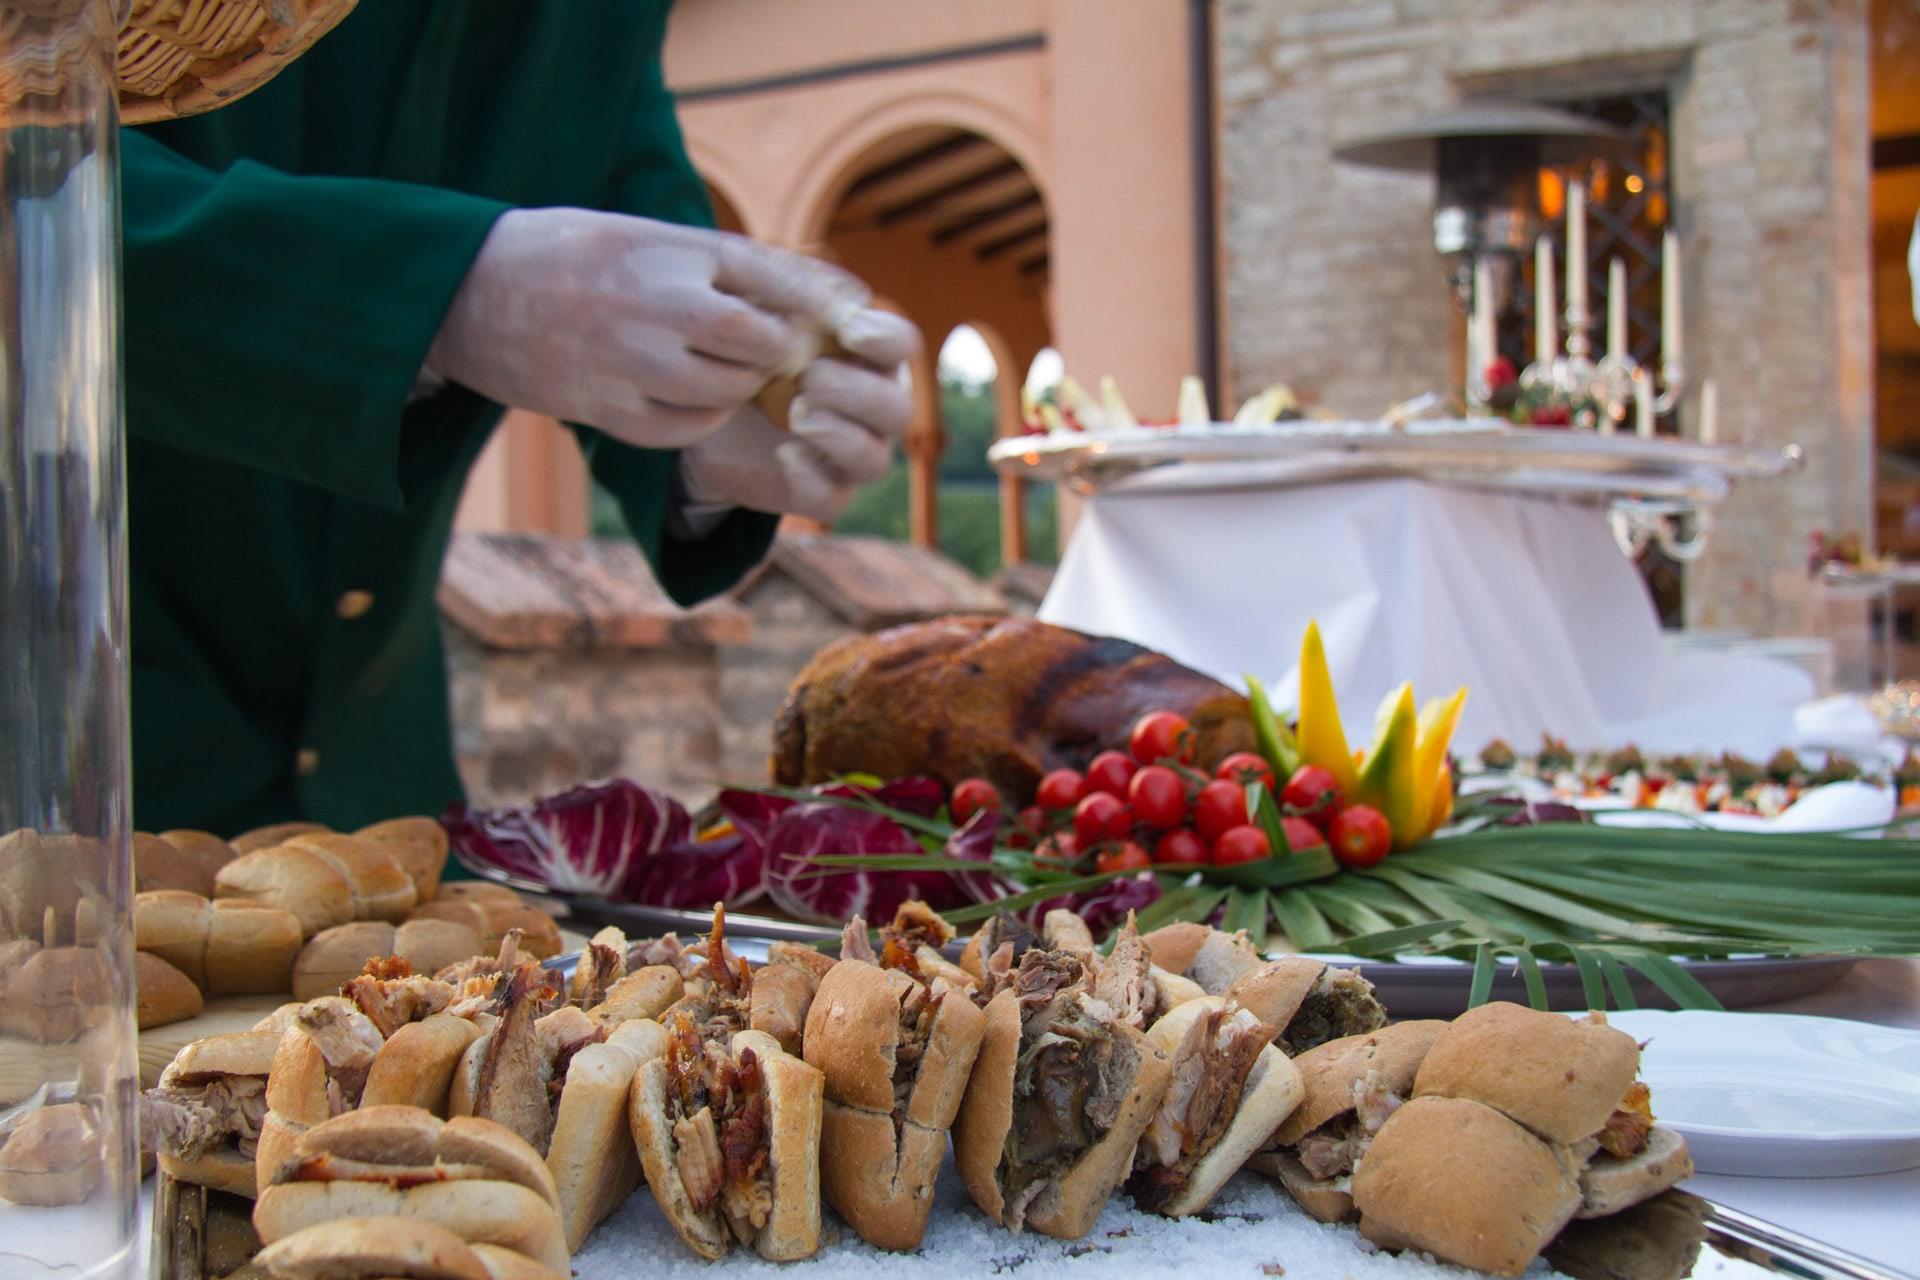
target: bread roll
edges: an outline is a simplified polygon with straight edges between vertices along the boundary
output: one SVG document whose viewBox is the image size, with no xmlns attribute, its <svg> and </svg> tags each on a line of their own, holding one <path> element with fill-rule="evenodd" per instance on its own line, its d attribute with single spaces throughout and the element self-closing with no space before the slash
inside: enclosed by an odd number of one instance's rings
<svg viewBox="0 0 1920 1280">
<path fill-rule="evenodd" d="M 302 947 L 299 917 L 280 908 L 224 899 L 215 904 L 191 892 L 162 890 L 138 894 L 135 899 L 134 923 L 136 947 L 166 961 L 209 995 L 269 994 L 289 990 L 293 962 Z"/>
<path fill-rule="evenodd" d="M 1420 1067 L 1415 1083 L 1415 1096 L 1469 1098 L 1487 1105 L 1550 1141 L 1568 1146 L 1599 1132 L 1626 1093 L 1638 1071 L 1639 1047 L 1632 1037 L 1605 1024 L 1603 1014 L 1574 1019 L 1505 1002 L 1492 1002 L 1462 1014 L 1435 1040 Z"/>
<path fill-rule="evenodd" d="M 429 974 L 486 952 L 479 937 L 467 926 L 439 919 L 414 918 L 398 926 L 382 921 L 359 921 L 322 931 L 305 944 L 292 965 L 291 992 L 299 1001 L 335 992 L 346 982 L 361 973 L 369 960 L 393 956 L 407 960 L 416 973 Z"/>
<path fill-rule="evenodd" d="M 7 997 L 0 1004 L 0 1028 L 44 1045 L 70 1043 L 109 1017 L 111 978 L 105 955 L 94 947 L 62 946 L 38 950 L 27 957 L 17 968 L 1 976 Z"/>
<path fill-rule="evenodd" d="M 58 1103 L 31 1108 L 18 1115 L 0 1135 L 0 1199 L 14 1204 L 47 1207 L 80 1203 L 91 1195 L 102 1167 L 99 1132 L 89 1108 L 77 1103 Z"/>
<path fill-rule="evenodd" d="M 519 951 L 526 957 L 545 960 L 561 953 L 564 944 L 554 918 L 526 903 L 516 892 L 503 886 L 482 882 L 456 882 L 442 885 L 435 900 L 414 909 L 409 919 L 440 919 L 465 926 L 480 935 L 480 954 L 496 954 L 507 932 L 517 927 L 522 933 Z"/>
<path fill-rule="evenodd" d="M 281 1280 L 340 1280 L 344 1277 L 405 1277 L 409 1280 L 491 1280 L 489 1271 L 461 1237 L 434 1223 L 395 1217 L 348 1218 L 312 1226 L 287 1235 L 262 1249 L 255 1260 Z"/>
<path fill-rule="evenodd" d="M 418 900 L 413 882 L 394 854 L 381 845 L 342 833 L 321 832 L 298 835 L 281 847 L 315 851 L 331 861 L 348 881 L 354 919 L 379 919 L 396 923 L 406 918 Z"/>
<path fill-rule="evenodd" d="M 146 952 L 136 952 L 136 1019 L 138 1029 L 145 1031 L 197 1016 L 204 1010 L 204 999 L 201 992 L 184 974 L 159 956 Z"/>
<path fill-rule="evenodd" d="M 278 845 L 298 835 L 328 831 L 324 824 L 307 821 L 289 821 L 255 828 L 235 836 L 229 842 L 237 857 Z"/>
<path fill-rule="evenodd" d="M 220 870 L 216 877 L 216 896 L 223 898 L 235 897 L 250 898 L 290 912 L 297 917 L 303 937 L 354 920 L 354 897 L 346 876 L 334 862 L 315 850 L 279 845 L 244 854 Z"/>
<path fill-rule="evenodd" d="M 415 816 L 395 818 L 363 827 L 353 834 L 383 849 L 395 858 L 414 884 L 417 903 L 431 902 L 435 897 L 448 856 L 449 840 L 445 830 L 432 818 Z"/>
<path fill-rule="evenodd" d="M 216 837 L 198 831 L 174 831 L 159 836 L 136 831 L 132 838 L 136 891 L 175 889 L 187 891 L 207 898 L 213 895 L 217 870 L 235 857 L 230 846 Z"/>
</svg>

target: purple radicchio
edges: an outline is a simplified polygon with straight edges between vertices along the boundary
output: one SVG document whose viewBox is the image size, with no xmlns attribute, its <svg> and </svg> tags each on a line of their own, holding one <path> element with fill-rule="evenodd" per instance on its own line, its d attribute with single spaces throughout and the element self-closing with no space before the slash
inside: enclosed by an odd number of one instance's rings
<svg viewBox="0 0 1920 1280">
<path fill-rule="evenodd" d="M 1158 879 L 1149 872 L 1137 875 L 1118 877 L 1092 889 L 1062 895 L 1039 902 L 1021 913 L 1023 919 L 1032 929 L 1041 930 L 1046 912 L 1060 908 L 1072 910 L 1085 920 L 1092 935 L 1097 939 L 1124 923 L 1129 911 L 1139 912 L 1158 899 L 1162 891 Z"/>
<path fill-rule="evenodd" d="M 527 805 L 474 808 L 454 805 L 443 817 L 453 849 L 463 863 L 476 871 L 494 870 L 562 892 L 597 896 L 616 901 L 647 901 L 673 905 L 704 906 L 721 899 L 734 906 L 751 900 L 761 892 L 758 853 L 746 840 L 694 842 L 689 814 L 677 801 L 623 778 L 581 785 Z M 678 901 L 665 903 L 660 893 L 669 891 Z"/>
</svg>

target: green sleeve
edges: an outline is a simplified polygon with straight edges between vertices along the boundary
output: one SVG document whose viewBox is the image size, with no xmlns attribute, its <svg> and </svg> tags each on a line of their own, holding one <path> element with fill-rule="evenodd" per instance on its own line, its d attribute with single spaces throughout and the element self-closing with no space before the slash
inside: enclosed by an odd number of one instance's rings
<svg viewBox="0 0 1920 1280">
<path fill-rule="evenodd" d="M 293 176 L 244 159 L 218 174 L 186 159 L 152 138 L 130 129 L 122 134 L 129 430 L 135 435 L 183 451 L 302 481 L 343 497 L 391 509 L 403 506 L 424 454 L 446 454 L 447 414 L 407 413 L 408 397 L 443 315 L 504 203 L 437 188 L 376 179 Z"/>
<path fill-rule="evenodd" d="M 593 477 L 619 500 L 631 534 L 647 554 L 664 589 L 680 604 L 689 605 L 727 590 L 766 555 L 778 524 L 778 516 L 738 508 L 702 537 L 688 541 L 673 536 L 668 527 L 674 503 L 679 500 L 674 453 L 633 448 L 591 431 L 578 431 Z M 611 209 L 684 224 L 710 226 L 714 223 L 706 189 L 687 156 L 668 92 L 656 61 L 634 104 L 622 164 L 613 179 Z"/>
</svg>

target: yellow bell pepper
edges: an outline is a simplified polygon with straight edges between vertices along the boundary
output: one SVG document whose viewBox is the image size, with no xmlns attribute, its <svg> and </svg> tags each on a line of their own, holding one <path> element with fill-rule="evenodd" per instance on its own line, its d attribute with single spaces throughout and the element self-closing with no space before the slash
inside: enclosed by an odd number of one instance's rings
<svg viewBox="0 0 1920 1280">
<path fill-rule="evenodd" d="M 1451 779 L 1447 764 L 1447 750 L 1460 718 L 1468 691 L 1463 686 L 1446 699 L 1435 699 L 1426 704 L 1419 717 L 1415 772 L 1418 791 L 1414 807 L 1416 812 L 1426 816 L 1436 809 L 1435 797 L 1443 775 L 1447 778 L 1446 790 L 1451 791 Z M 1437 823 L 1421 834 L 1429 834 Z"/>
<path fill-rule="evenodd" d="M 1425 835 L 1425 824 L 1430 815 L 1430 791 L 1428 808 L 1418 807 L 1424 789 L 1417 784 L 1418 718 L 1411 683 L 1406 683 L 1390 694 L 1383 703 L 1374 738 L 1352 794 L 1356 800 L 1381 810 L 1393 831 L 1395 849 L 1407 847 Z"/>
<path fill-rule="evenodd" d="M 1297 738 L 1302 759 L 1308 763 L 1318 765 L 1332 773 L 1344 795 L 1354 792 L 1358 771 L 1347 744 L 1320 634 L 1315 623 L 1310 622 L 1303 639 L 1301 655 Z"/>
<path fill-rule="evenodd" d="M 1450 767 L 1443 762 L 1436 779 L 1432 807 L 1426 834 L 1430 835 L 1445 825 L 1451 818 L 1454 806 L 1454 786 Z"/>
</svg>

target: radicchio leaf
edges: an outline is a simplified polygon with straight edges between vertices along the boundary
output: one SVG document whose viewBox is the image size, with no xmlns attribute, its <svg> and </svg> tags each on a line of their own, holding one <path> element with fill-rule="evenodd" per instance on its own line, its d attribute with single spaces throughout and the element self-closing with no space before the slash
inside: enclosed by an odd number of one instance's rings
<svg viewBox="0 0 1920 1280">
<path fill-rule="evenodd" d="M 641 860 L 637 875 L 628 883 L 627 900 L 656 906 L 705 910 L 722 901 L 731 909 L 748 904 L 765 895 L 764 845 L 751 842 L 737 833 L 712 840 L 683 840 L 670 845 L 655 856 Z"/>
<path fill-rule="evenodd" d="M 980 809 L 947 839 L 942 850 L 944 856 L 990 865 L 993 851 L 1002 822 L 1001 813 L 991 809 Z M 1017 888 L 1008 880 L 990 869 L 978 872 L 952 873 L 949 878 L 976 903 L 988 903 L 1015 892 Z"/>
<path fill-rule="evenodd" d="M 767 835 L 766 883 L 770 898 L 784 911 L 800 919 L 827 924 L 844 923 L 857 913 L 871 920 L 889 920 L 901 902 L 925 894 L 917 890 L 920 877 L 910 873 L 839 869 L 833 874 L 819 875 L 815 857 L 841 855 L 920 854 L 924 849 L 909 832 L 880 814 L 831 803 L 796 804 L 780 816 Z"/>
<path fill-rule="evenodd" d="M 1096 939 L 1123 923 L 1129 910 L 1138 912 L 1156 901 L 1162 892 L 1158 879 L 1149 872 L 1137 876 L 1119 877 L 1093 889 L 1059 896 L 1039 902 L 1021 913 L 1023 920 L 1036 931 L 1042 929 L 1046 912 L 1060 908 L 1071 909 L 1086 921 L 1089 931 Z"/>
<path fill-rule="evenodd" d="M 635 900 L 635 885 L 652 875 L 651 863 L 670 848 L 690 842 L 691 818 L 679 802 L 623 778 L 580 785 L 532 804 L 477 809 L 457 804 L 442 817 L 452 846 L 462 862 L 477 870 L 493 869 L 561 891 L 623 901 Z"/>
</svg>

